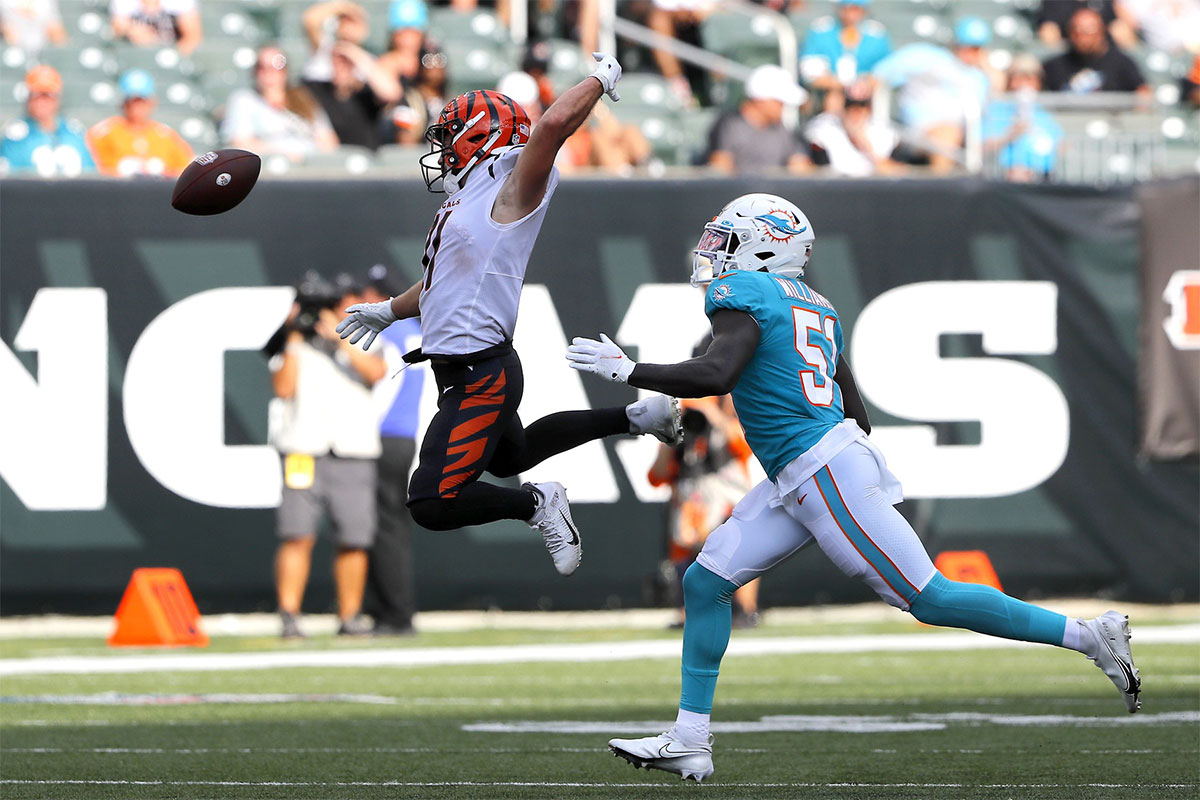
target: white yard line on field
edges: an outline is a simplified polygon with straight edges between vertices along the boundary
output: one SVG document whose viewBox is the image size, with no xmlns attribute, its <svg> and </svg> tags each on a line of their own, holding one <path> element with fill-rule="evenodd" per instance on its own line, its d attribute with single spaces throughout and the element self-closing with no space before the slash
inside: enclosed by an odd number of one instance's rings
<svg viewBox="0 0 1200 800">
<path fill-rule="evenodd" d="M 573 611 L 505 611 L 499 610 L 421 611 L 414 620 L 417 630 L 424 633 L 487 630 L 560 630 L 625 629 L 659 630 L 668 626 L 677 616 L 677 610 L 664 608 Z M 62 637 L 106 637 L 114 630 L 115 622 L 112 616 L 37 615 L 18 617 L 0 617 L 0 639 Z M 827 624 L 832 625 L 885 623 L 899 620 L 897 609 L 879 602 L 845 605 L 792 607 L 772 607 L 763 614 L 771 625 Z M 280 618 L 274 613 L 203 614 L 201 627 L 211 635 L 276 637 L 279 632 Z M 1136 626 L 1139 620 L 1152 619 L 1164 624 L 1192 623 L 1200 618 L 1200 603 L 1170 605 L 1121 603 L 1122 612 L 1130 614 Z M 1091 618 L 1110 608 L 1109 602 L 1092 598 L 1058 598 L 1038 602 L 1044 607 L 1071 617 Z M 306 614 L 303 619 L 305 630 L 314 635 L 332 635 L 340 625 L 337 616 L 332 614 Z"/>
<path fill-rule="evenodd" d="M 0 676 L 55 674 L 79 674 L 219 671 L 308 667 L 406 667 L 541 662 L 591 662 L 665 658 L 678 659 L 681 651 L 680 639 L 613 642 L 314 651 L 282 651 L 251 653 L 188 653 L 47 657 L 0 660 Z M 732 657 L 826 653 L 949 651 L 1027 647 L 1033 644 L 957 631 L 933 633 L 796 637 L 741 637 L 731 641 L 727 654 Z M 1135 631 L 1134 647 L 1149 643 L 1188 644 L 1200 642 L 1200 624 L 1148 627 Z"/>
</svg>

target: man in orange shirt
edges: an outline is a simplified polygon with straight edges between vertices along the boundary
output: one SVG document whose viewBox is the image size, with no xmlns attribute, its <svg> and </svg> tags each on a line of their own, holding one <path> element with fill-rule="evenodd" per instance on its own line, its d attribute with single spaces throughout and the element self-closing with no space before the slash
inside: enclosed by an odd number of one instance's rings
<svg viewBox="0 0 1200 800">
<path fill-rule="evenodd" d="M 98 168 L 102 173 L 121 176 L 140 175 L 178 176 L 193 158 L 192 148 L 172 128 L 151 118 L 156 107 L 154 79 L 147 72 L 135 69 L 125 73 L 120 79 L 119 86 L 123 97 L 122 114 L 99 122 L 88 132 L 88 141 Z"/>
</svg>

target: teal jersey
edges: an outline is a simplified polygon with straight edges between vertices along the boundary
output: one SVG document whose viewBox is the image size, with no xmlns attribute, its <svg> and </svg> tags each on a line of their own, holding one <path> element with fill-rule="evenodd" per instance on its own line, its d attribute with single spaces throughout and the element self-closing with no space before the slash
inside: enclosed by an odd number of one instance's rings
<svg viewBox="0 0 1200 800">
<path fill-rule="evenodd" d="M 756 351 L 731 393 L 749 444 L 772 481 L 785 466 L 818 443 L 825 434 L 844 420 L 842 393 L 833 378 L 844 335 L 836 311 L 826 299 L 799 280 L 769 273 L 734 270 L 717 277 L 706 292 L 705 311 L 710 318 L 719 310 L 727 309 L 751 314 L 761 329 Z"/>
</svg>

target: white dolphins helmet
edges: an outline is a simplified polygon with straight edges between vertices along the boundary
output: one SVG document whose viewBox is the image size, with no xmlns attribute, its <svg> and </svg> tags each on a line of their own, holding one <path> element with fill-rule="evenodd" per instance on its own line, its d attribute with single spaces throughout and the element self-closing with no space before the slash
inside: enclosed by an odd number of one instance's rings
<svg viewBox="0 0 1200 800">
<path fill-rule="evenodd" d="M 762 193 L 755 193 L 742 196 L 730 202 L 707 224 L 693 253 L 691 282 L 695 286 L 705 286 L 717 276 L 731 269 L 754 271 L 763 269 L 789 277 L 802 277 L 808 262 L 815 237 L 810 224 L 803 212 L 794 204 L 779 196 Z"/>
</svg>

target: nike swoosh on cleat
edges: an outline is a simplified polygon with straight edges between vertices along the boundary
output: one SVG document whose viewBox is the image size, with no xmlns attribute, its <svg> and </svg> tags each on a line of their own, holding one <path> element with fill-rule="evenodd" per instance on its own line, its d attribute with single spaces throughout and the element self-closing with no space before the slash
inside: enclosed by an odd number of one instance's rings
<svg viewBox="0 0 1200 800">
<path fill-rule="evenodd" d="M 671 745 L 674 743 L 668 742 L 668 743 L 660 747 L 659 754 L 660 757 L 678 757 L 697 754 L 697 751 L 690 749 L 685 750 L 681 752 L 676 752 L 671 750 Z"/>
<path fill-rule="evenodd" d="M 1118 655 L 1109 643 L 1107 638 L 1101 639 L 1110 654 L 1120 667 L 1125 677 L 1126 683 L 1126 687 L 1123 691 L 1127 694 L 1134 694 L 1136 691 L 1135 686 L 1137 682 L 1136 678 L 1131 667 L 1127 665 L 1123 659 Z"/>
<path fill-rule="evenodd" d="M 564 513 L 560 509 L 560 514 L 563 520 L 567 525 L 571 533 L 571 538 L 567 543 L 572 546 L 579 544 L 579 539 L 577 531 L 571 522 Z"/>
</svg>

